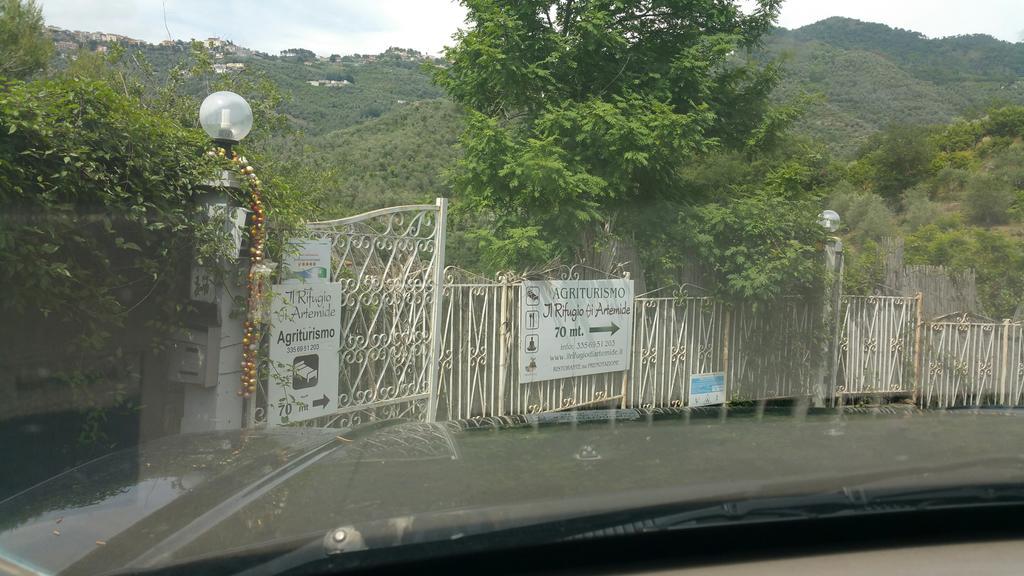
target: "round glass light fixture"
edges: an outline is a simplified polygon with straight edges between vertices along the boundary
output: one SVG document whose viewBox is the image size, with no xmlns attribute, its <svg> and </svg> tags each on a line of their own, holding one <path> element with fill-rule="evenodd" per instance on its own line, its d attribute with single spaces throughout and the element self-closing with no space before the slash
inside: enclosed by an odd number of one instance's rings
<svg viewBox="0 0 1024 576">
<path fill-rule="evenodd" d="M 253 120 L 252 110 L 244 98 L 230 91 L 218 91 L 206 97 L 200 108 L 199 116 L 200 124 L 209 136 L 215 140 L 237 143 L 246 137 L 252 128 Z"/>
<path fill-rule="evenodd" d="M 830 232 L 835 232 L 839 229 L 840 223 L 840 217 L 838 213 L 832 210 L 825 210 L 819 214 L 819 219 L 818 221 L 820 225 Z"/>
</svg>

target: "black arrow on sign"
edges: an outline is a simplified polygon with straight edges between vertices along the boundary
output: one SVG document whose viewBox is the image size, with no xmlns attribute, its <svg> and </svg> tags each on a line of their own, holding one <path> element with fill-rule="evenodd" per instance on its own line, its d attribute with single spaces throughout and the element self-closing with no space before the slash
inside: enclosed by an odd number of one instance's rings
<svg viewBox="0 0 1024 576">
<path fill-rule="evenodd" d="M 590 327 L 589 330 L 590 333 L 598 333 L 607 332 L 613 335 L 621 328 L 612 321 L 610 326 L 594 327 Z"/>
<path fill-rule="evenodd" d="M 326 408 L 329 402 L 329 398 L 326 394 L 320 399 L 312 401 L 312 406 L 315 408 L 319 407 L 320 408 Z"/>
</svg>

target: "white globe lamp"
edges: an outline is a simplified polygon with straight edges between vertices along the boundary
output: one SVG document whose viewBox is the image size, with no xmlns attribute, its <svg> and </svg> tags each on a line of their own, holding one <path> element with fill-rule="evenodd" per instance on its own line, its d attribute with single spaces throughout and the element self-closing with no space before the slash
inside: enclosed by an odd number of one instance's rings
<svg viewBox="0 0 1024 576">
<path fill-rule="evenodd" d="M 839 214 L 832 210 L 825 210 L 819 214 L 819 224 L 829 232 L 832 233 L 836 232 L 839 228 L 841 220 Z"/>
<path fill-rule="evenodd" d="M 253 127 L 253 116 L 251 108 L 244 98 L 230 91 L 219 91 L 209 95 L 200 106 L 199 118 L 201 126 L 210 137 L 220 144 L 229 146 L 237 143 L 246 137 Z"/>
</svg>

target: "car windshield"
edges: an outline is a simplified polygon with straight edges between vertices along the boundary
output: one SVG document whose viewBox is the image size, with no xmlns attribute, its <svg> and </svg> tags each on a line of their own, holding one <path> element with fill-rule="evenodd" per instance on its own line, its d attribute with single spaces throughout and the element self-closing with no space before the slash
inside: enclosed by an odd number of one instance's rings
<svg viewBox="0 0 1024 576">
<path fill-rule="evenodd" d="M 227 557 L 403 549 L 410 544 L 467 537 L 483 549 L 594 532 L 631 513 L 654 529 L 747 522 L 782 514 L 856 513 L 864 501 L 1021 498 L 1020 408 L 1024 407 L 1024 4 L 1002 0 L 0 0 L 0 571 L 92 573 L 177 566 Z"/>
</svg>

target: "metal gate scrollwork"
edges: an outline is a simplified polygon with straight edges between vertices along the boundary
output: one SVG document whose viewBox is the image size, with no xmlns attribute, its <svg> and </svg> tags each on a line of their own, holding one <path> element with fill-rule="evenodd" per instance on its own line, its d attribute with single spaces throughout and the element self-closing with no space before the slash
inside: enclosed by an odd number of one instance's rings
<svg viewBox="0 0 1024 576">
<path fill-rule="evenodd" d="M 440 315 L 447 201 L 439 198 L 435 205 L 415 205 L 386 208 L 347 218 L 308 224 L 309 238 L 329 238 L 332 248 L 331 281 L 341 284 L 342 299 L 340 329 L 338 408 L 334 414 L 307 421 L 304 425 L 346 428 L 373 420 L 404 417 L 432 421 L 436 410 L 439 344 L 434 327 Z"/>
<path fill-rule="evenodd" d="M 915 327 L 918 301 L 911 297 L 873 296 L 844 296 L 841 301 L 843 311 L 839 333 L 838 360 L 837 396 L 853 394 L 908 394 L 913 391 L 914 383 L 913 378 L 915 347 Z"/>
<path fill-rule="evenodd" d="M 1007 320 L 999 322 L 966 314 L 954 314 L 932 320 L 926 332 L 922 369 L 924 382 L 921 404 L 940 407 L 996 405 L 1005 406 L 1019 406 L 1024 399 L 1024 332 L 1020 324 Z"/>
</svg>

